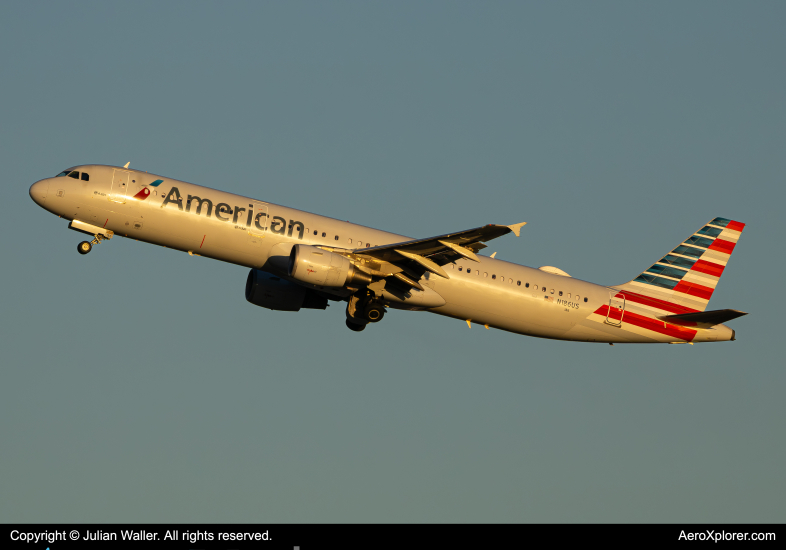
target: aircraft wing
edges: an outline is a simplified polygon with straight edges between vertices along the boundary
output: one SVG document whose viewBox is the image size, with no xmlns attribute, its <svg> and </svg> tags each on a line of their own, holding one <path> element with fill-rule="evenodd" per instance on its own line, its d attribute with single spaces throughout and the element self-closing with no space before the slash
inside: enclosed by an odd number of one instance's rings
<svg viewBox="0 0 786 550">
<path fill-rule="evenodd" d="M 491 224 L 485 226 L 423 239 L 419 239 L 380 246 L 353 250 L 352 255 L 382 266 L 385 264 L 397 267 L 390 274 L 414 288 L 421 288 L 417 281 L 424 272 L 428 271 L 445 278 L 450 278 L 441 266 L 463 257 L 473 261 L 479 261 L 475 253 L 487 246 L 483 243 L 512 232 L 519 237 L 521 227 L 527 223 L 526 222 L 508 226 Z"/>
</svg>

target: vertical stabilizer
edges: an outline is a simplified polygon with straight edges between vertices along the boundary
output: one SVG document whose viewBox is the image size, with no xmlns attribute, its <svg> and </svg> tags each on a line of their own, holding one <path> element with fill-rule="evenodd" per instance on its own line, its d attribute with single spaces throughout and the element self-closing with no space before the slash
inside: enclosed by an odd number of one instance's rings
<svg viewBox="0 0 786 550">
<path fill-rule="evenodd" d="M 704 311 L 738 241 L 745 224 L 719 217 L 714 219 L 704 226 L 647 270 L 633 280 L 618 287 L 623 290 L 627 300 L 640 303 L 660 310 L 676 314 L 682 314 Z"/>
</svg>

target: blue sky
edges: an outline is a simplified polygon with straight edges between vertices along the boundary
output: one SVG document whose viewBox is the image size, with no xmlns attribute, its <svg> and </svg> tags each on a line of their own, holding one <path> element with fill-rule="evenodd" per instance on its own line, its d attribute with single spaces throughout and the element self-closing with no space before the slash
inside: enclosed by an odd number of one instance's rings
<svg viewBox="0 0 786 550">
<path fill-rule="evenodd" d="M 6 194 L 1 219 L 0 382 L 0 517 L 5 521 L 479 522 L 786 521 L 786 414 L 779 291 L 783 284 L 784 122 L 784 4 L 779 2 L 541 3 L 509 2 L 231 2 L 5 2 L 0 5 L 0 145 Z M 499 238 L 486 252 L 529 266 L 556 265 L 577 278 L 613 285 L 633 278 L 707 221 L 719 215 L 748 224 L 709 307 L 741 309 L 751 314 L 732 322 L 737 342 L 689 346 L 607 346 L 549 341 L 467 327 L 465 323 L 423 313 L 394 312 L 360 335 L 346 330 L 342 307 L 290 314 L 253 307 L 243 297 L 247 269 L 116 238 L 83 257 L 74 250 L 81 237 L 29 200 L 29 184 L 80 163 L 126 164 L 135 168 L 416 237 L 424 237 L 486 224 L 527 221 L 520 238 Z"/>
</svg>

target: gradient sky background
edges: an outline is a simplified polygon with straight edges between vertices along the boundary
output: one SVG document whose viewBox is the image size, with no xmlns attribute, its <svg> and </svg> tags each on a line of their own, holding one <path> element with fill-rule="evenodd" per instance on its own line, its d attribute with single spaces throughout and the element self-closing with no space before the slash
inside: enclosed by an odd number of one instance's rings
<svg viewBox="0 0 786 550">
<path fill-rule="evenodd" d="M 786 378 L 783 354 L 785 103 L 786 4 L 782 2 L 535 3 L 385 2 L 4 2 L 0 3 L 0 151 L 4 189 L 0 227 L 0 522 L 126 522 L 786 522 Z M 391 312 L 382 323 L 359 334 L 346 330 L 342 306 L 293 314 L 255 308 L 243 299 L 247 269 L 119 238 L 82 257 L 75 249 L 82 236 L 29 200 L 29 185 L 77 163 L 126 164 L 136 168 L 421 238 L 489 223 L 529 222 L 520 236 L 495 240 L 485 252 L 531 266 L 556 265 L 576 277 L 607 285 L 627 282 L 716 215 L 749 224 L 709 307 L 747 310 L 751 315 L 732 322 L 738 341 L 720 344 L 611 346 L 541 340 L 477 327 L 426 313 Z"/>
</svg>

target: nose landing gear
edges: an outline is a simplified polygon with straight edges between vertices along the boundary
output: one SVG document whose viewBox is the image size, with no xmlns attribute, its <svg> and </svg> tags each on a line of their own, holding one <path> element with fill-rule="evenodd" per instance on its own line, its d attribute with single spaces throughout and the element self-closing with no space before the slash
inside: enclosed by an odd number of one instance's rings
<svg viewBox="0 0 786 550">
<path fill-rule="evenodd" d="M 79 242 L 77 249 L 80 254 L 84 255 L 89 253 L 92 249 L 93 245 L 97 245 L 103 240 L 107 240 L 107 238 L 100 234 L 96 234 L 94 239 L 90 242 L 86 241 Z"/>
<path fill-rule="evenodd" d="M 83 241 L 78 244 L 77 248 L 78 252 L 82 255 L 88 254 L 92 249 L 93 246 L 98 244 L 102 241 L 111 239 L 114 233 L 112 231 L 76 220 L 72 220 L 69 224 L 68 228 L 94 237 L 92 241 Z"/>
</svg>

